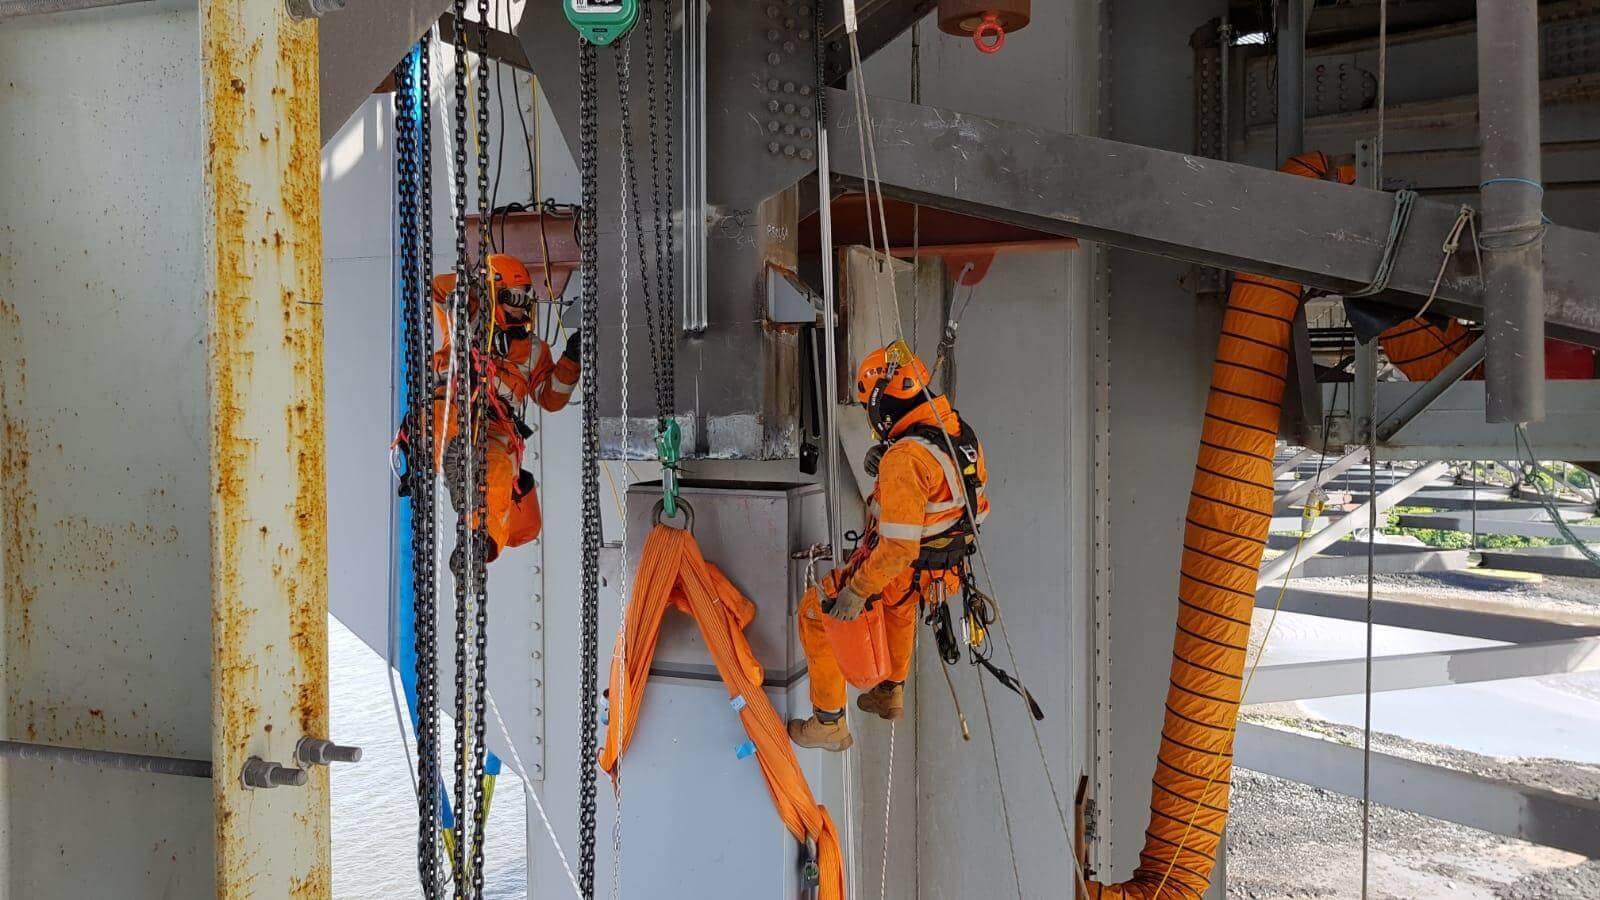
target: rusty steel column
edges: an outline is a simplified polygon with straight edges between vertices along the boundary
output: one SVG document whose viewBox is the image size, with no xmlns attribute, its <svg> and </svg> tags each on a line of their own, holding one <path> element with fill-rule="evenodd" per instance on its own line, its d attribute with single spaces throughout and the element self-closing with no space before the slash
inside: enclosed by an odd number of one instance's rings
<svg viewBox="0 0 1600 900">
<path fill-rule="evenodd" d="M 1481 196 L 1486 362 L 1487 421 L 1494 423 L 1528 423 L 1543 420 L 1545 411 L 1544 358 L 1545 307 L 1542 248 L 1543 238 L 1537 0 L 1478 0 L 1478 65 Z"/>
<path fill-rule="evenodd" d="M 249 788 L 240 776 L 249 760 L 294 766 L 296 743 L 303 737 L 328 738 L 327 585 L 322 347 L 318 41 L 315 21 L 292 21 L 281 0 L 200 0 L 204 141 L 205 221 L 212 485 L 212 699 L 216 888 L 217 898 L 329 898 L 331 893 L 327 767 L 311 767 L 303 784 Z"/>
</svg>

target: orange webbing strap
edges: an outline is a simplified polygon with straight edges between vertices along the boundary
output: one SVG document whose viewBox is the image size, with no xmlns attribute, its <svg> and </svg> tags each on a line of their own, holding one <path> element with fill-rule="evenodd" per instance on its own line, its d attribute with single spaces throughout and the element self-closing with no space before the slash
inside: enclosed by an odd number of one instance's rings
<svg viewBox="0 0 1600 900">
<path fill-rule="evenodd" d="M 626 618 L 626 654 L 614 653 L 610 679 L 611 715 L 599 765 L 614 778 L 619 757 L 625 753 L 638 721 L 663 618 L 669 605 L 693 616 L 731 698 L 743 698 L 738 714 L 757 751 L 756 755 L 780 818 L 795 839 L 815 843 L 820 871 L 819 900 L 844 900 L 844 878 L 838 833 L 827 809 L 816 803 L 790 745 L 785 727 L 763 691 L 764 672 L 742 630 L 754 619 L 756 607 L 733 586 L 718 568 L 706 561 L 690 532 L 657 524 L 644 545 Z M 627 662 L 626 695 L 622 695 L 621 659 Z"/>
<path fill-rule="evenodd" d="M 1177 621 L 1169 685 L 1152 787 L 1150 824 L 1133 878 L 1118 884 L 1087 882 L 1089 900 L 1132 898 L 1139 900 L 1201 900 L 1209 885 L 1227 819 L 1232 752 L 1258 575 L 1267 540 L 1273 505 L 1273 457 L 1288 369 L 1291 329 L 1300 299 L 1300 286 L 1280 279 L 1242 274 L 1234 278 L 1223 321 L 1189 503 L 1176 601 Z M 1328 159 L 1318 152 L 1290 159 L 1283 170 L 1316 178 L 1329 174 Z"/>
</svg>

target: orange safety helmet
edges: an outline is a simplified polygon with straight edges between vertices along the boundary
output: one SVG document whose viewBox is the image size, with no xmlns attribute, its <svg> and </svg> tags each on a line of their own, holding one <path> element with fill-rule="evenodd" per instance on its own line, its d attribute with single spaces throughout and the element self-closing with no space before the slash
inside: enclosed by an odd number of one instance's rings
<svg viewBox="0 0 1600 900">
<path fill-rule="evenodd" d="M 532 286 L 532 278 L 525 265 L 518 259 L 507 254 L 490 254 L 487 259 L 490 275 L 499 291 L 510 291 L 525 292 Z M 454 272 L 435 275 L 432 281 L 434 299 L 437 303 L 445 301 L 455 288 L 456 278 Z"/>
<path fill-rule="evenodd" d="M 886 439 L 894 424 L 904 413 L 922 404 L 931 385 L 931 374 L 926 366 L 902 340 L 896 341 L 867 355 L 857 369 L 856 398 L 867 410 L 871 425 L 879 437 Z"/>
<path fill-rule="evenodd" d="M 858 368 L 856 387 L 856 399 L 864 405 L 869 404 L 882 381 L 881 394 L 901 400 L 908 400 L 921 395 L 931 382 L 931 375 L 925 364 L 901 341 L 897 340 L 887 346 L 874 351 L 865 357 Z"/>
</svg>

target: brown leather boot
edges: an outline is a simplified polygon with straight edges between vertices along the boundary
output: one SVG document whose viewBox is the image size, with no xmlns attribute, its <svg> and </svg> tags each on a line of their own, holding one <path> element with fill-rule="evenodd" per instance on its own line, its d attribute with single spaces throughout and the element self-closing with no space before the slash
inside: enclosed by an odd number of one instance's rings
<svg viewBox="0 0 1600 900">
<path fill-rule="evenodd" d="M 858 708 L 866 712 L 874 714 L 885 720 L 898 720 L 903 716 L 904 706 L 903 683 L 883 682 L 872 689 L 859 695 L 857 701 Z"/>
<path fill-rule="evenodd" d="M 853 738 L 842 715 L 835 721 L 825 721 L 814 715 L 805 719 L 791 719 L 787 724 L 787 731 L 794 743 L 801 747 L 827 750 L 831 752 L 841 752 L 852 746 Z"/>
</svg>

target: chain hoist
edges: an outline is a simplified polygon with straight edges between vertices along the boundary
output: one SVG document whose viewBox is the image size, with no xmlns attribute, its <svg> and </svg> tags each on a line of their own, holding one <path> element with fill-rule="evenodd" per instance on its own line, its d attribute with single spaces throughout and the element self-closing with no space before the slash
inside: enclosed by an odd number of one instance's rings
<svg viewBox="0 0 1600 900">
<path fill-rule="evenodd" d="M 564 0 L 563 7 L 568 20 L 579 32 L 582 38 L 596 45 L 609 45 L 626 34 L 633 26 L 639 15 L 639 0 Z"/>
<path fill-rule="evenodd" d="M 594 898 L 598 700 L 599 559 L 601 534 L 598 458 L 599 454 L 598 351 L 598 96 L 596 44 L 582 37 L 579 52 L 580 107 L 580 172 L 582 187 L 582 214 L 579 227 L 581 277 L 581 342 L 582 432 L 581 487 L 582 520 L 581 651 L 579 782 L 579 886 L 585 900 Z"/>
</svg>

